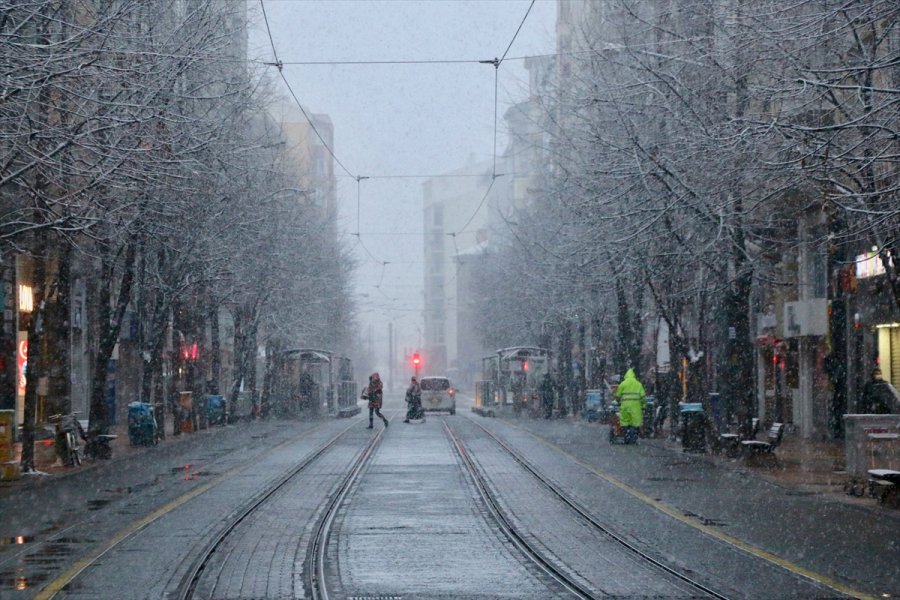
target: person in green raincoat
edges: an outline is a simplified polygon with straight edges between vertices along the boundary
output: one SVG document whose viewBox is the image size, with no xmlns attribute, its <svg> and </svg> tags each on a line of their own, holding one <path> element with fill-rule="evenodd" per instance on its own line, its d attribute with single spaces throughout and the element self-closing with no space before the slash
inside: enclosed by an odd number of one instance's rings
<svg viewBox="0 0 900 600">
<path fill-rule="evenodd" d="M 637 439 L 637 433 L 642 424 L 645 399 L 645 391 L 643 385 L 636 377 L 633 369 L 629 368 L 621 382 L 616 389 L 615 396 L 620 406 L 620 424 L 625 430 L 625 443 L 635 443 Z"/>
</svg>

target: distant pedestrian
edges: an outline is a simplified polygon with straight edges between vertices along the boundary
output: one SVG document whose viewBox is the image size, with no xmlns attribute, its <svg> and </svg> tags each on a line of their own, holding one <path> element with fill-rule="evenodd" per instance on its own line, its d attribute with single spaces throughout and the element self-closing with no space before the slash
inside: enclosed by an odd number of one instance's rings
<svg viewBox="0 0 900 600">
<path fill-rule="evenodd" d="M 315 396 L 316 383 L 309 371 L 304 370 L 299 379 L 298 385 L 301 402 L 301 410 L 309 410 L 317 407 L 317 402 Z"/>
<path fill-rule="evenodd" d="M 425 420 L 421 402 L 421 388 L 416 378 L 412 376 L 410 385 L 406 391 L 406 399 L 408 406 L 407 416 L 403 423 L 410 423 L 410 419 L 420 419 Z"/>
<path fill-rule="evenodd" d="M 629 368 L 622 381 L 616 389 L 615 396 L 620 406 L 620 424 L 625 432 L 625 443 L 636 443 L 638 431 L 643 424 L 643 410 L 646 394 L 643 386 L 634 373 L 633 369 Z"/>
<path fill-rule="evenodd" d="M 555 397 L 555 384 L 549 372 L 544 374 L 540 386 L 540 392 L 544 416 L 545 419 L 549 419 L 552 417 L 552 413 Z"/>
<path fill-rule="evenodd" d="M 381 418 L 386 428 L 388 425 L 388 421 L 380 412 L 383 402 L 383 385 L 378 373 L 376 372 L 369 376 L 369 383 L 364 390 L 362 398 L 368 400 L 369 418 L 369 429 L 373 429 L 373 414 Z"/>
<path fill-rule="evenodd" d="M 900 413 L 900 394 L 889 382 L 883 379 L 880 367 L 872 370 L 870 381 L 865 384 L 857 410 L 861 414 L 889 414 Z"/>
</svg>

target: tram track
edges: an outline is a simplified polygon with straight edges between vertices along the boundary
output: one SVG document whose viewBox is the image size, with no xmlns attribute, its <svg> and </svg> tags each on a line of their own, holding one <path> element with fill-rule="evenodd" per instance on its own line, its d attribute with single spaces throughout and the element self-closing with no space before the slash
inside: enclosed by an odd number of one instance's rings
<svg viewBox="0 0 900 600">
<path fill-rule="evenodd" d="M 600 521 L 588 510 L 530 463 L 521 453 L 491 431 L 473 419 L 472 422 L 477 427 L 544 488 L 596 530 L 615 542 L 639 560 L 677 579 L 705 597 L 728 600 L 729 598 L 703 584 L 678 569 L 671 566 L 652 556 Z M 464 461 L 473 473 L 473 477 L 480 481 L 479 490 L 483 495 L 491 496 L 485 480 L 480 474 L 477 468 L 445 421 L 444 425 Z M 575 589 L 574 593 L 580 597 L 593 598 L 598 596 L 573 582 L 565 587 Z M 509 520 L 502 516 L 495 501 L 491 499 L 486 501 L 492 506 L 492 512 L 496 511 L 509 529 L 514 529 Z M 528 554 L 542 564 L 548 563 L 547 558 L 539 557 L 540 551 L 529 549 Z M 524 539 L 523 535 L 514 532 L 516 539 Z M 572 579 L 566 575 L 562 575 L 568 581 Z"/>
<path fill-rule="evenodd" d="M 85 541 L 93 544 L 75 562 L 51 579 L 33 596 L 37 600 L 49 600 L 56 597 L 68 586 L 84 575 L 94 564 L 110 554 L 140 533 L 175 510 L 201 495 L 213 490 L 223 482 L 244 472 L 266 458 L 310 435 L 321 429 L 323 425 L 316 425 L 277 443 L 260 454 L 256 454 L 229 467 L 223 473 L 216 473 L 215 477 L 172 500 L 167 502 L 113 533 L 108 533 L 104 542 Z M 86 527 L 97 522 L 97 515 L 92 515 L 70 524 L 63 529 L 4 560 L 8 562 L 17 559 L 30 549 L 34 552 L 40 552 L 40 548 L 52 543 L 60 536 L 75 536 Z M 334 437 L 338 438 L 349 430 L 353 425 L 349 425 Z"/>
<path fill-rule="evenodd" d="M 329 600 L 326 576 L 326 566 L 325 562 L 328 543 L 334 521 L 343 502 L 354 484 L 359 478 L 360 474 L 372 456 L 385 430 L 383 428 L 370 438 L 366 445 L 358 455 L 352 467 L 334 492 L 324 514 L 319 521 L 316 527 L 307 552 L 305 573 L 307 587 L 313 600 Z"/>
<path fill-rule="evenodd" d="M 173 597 L 182 600 L 188 600 L 194 598 L 213 558 L 239 526 L 248 521 L 279 492 L 285 489 L 336 446 L 352 427 L 348 427 L 331 437 L 289 470 L 270 484 L 267 488 L 255 496 L 233 515 L 197 555 L 194 561 L 182 578 Z M 306 568 L 306 584 L 313 598 L 327 598 L 324 574 L 324 550 L 331 521 L 347 491 L 367 461 L 381 437 L 383 429 L 370 438 L 362 450 L 358 453 L 348 474 L 330 495 L 331 499 L 318 525 L 307 555 L 306 566 L 314 565 L 314 569 Z"/>
<path fill-rule="evenodd" d="M 575 596 L 587 600 L 591 600 L 596 597 L 592 592 L 557 567 L 536 548 L 518 530 L 502 511 L 494 495 L 490 490 L 486 480 L 460 440 L 454 433 L 445 420 L 443 426 L 445 433 L 449 438 L 452 444 L 494 520 L 504 534 L 515 547 L 532 561 L 547 575 Z"/>
</svg>

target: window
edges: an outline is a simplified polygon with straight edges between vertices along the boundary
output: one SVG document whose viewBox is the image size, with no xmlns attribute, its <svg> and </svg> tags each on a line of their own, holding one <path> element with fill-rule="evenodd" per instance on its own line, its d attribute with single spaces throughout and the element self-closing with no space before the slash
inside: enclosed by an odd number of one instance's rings
<svg viewBox="0 0 900 600">
<path fill-rule="evenodd" d="M 450 387 L 450 383 L 448 379 L 444 378 L 423 378 L 420 384 L 421 391 L 439 391 L 448 390 Z"/>
<path fill-rule="evenodd" d="M 823 298 L 827 297 L 828 270 L 827 263 L 828 265 L 827 255 L 823 249 L 819 249 L 814 252 L 812 259 L 812 297 L 817 298 Z"/>
<path fill-rule="evenodd" d="M 436 228 L 443 228 L 443 206 L 439 205 L 435 205 L 433 208 L 433 226 Z"/>
<path fill-rule="evenodd" d="M 856 276 L 860 279 L 884 274 L 885 270 L 883 260 L 878 254 L 876 246 L 871 251 L 856 257 Z M 892 256 L 889 260 L 889 264 L 893 265 Z"/>
</svg>

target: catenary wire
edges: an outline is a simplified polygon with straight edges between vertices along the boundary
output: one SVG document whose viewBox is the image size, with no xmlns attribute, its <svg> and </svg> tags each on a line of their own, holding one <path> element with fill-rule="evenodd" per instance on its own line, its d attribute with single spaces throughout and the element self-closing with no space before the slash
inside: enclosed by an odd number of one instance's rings
<svg viewBox="0 0 900 600">
<path fill-rule="evenodd" d="M 491 64 L 495 67 L 494 100 L 493 165 L 490 183 L 478 206 L 460 230 L 452 234 L 455 245 L 457 234 L 463 233 L 483 206 L 496 180 L 499 176 L 496 170 L 498 125 L 498 88 L 499 66 L 505 60 L 534 5 L 536 0 L 532 0 L 510 41 L 500 58 L 491 60 L 414 60 L 392 61 L 290 61 L 286 63 L 279 59 L 265 8 L 264 0 L 259 0 L 267 34 L 275 61 L 262 63 L 277 68 L 281 78 L 304 117 L 330 155 L 346 174 L 357 181 L 357 230 L 355 234 L 358 243 L 373 261 L 382 265 L 381 277 L 377 286 L 380 290 L 380 285 L 387 262 L 378 260 L 362 241 L 360 231 L 360 183 L 362 179 L 379 178 L 383 179 L 396 178 L 423 178 L 419 175 L 381 175 L 363 176 L 352 173 L 335 153 L 319 131 L 299 100 L 283 72 L 284 64 L 301 65 L 328 65 L 345 64 L 349 65 L 420 64 Z M 476 177 L 482 175 L 470 174 L 444 174 L 439 177 Z"/>
<path fill-rule="evenodd" d="M 496 180 L 499 176 L 496 169 L 497 153 L 498 117 L 498 78 L 499 68 L 512 46 L 518 34 L 521 30 L 536 0 L 532 0 L 517 29 L 500 59 L 495 59 L 490 63 L 495 67 L 494 94 L 494 121 L 493 144 L 493 164 L 491 180 L 489 185 L 477 207 L 461 229 L 453 233 L 454 241 L 456 235 L 463 233 L 483 206 Z"/>
<path fill-rule="evenodd" d="M 501 57 L 498 62 L 498 66 L 505 60 L 508 53 L 516 39 L 524 24 L 534 5 L 536 0 L 532 0 L 516 31 L 513 36 L 508 45 L 506 49 Z"/>
<path fill-rule="evenodd" d="M 278 55 L 265 9 L 264 0 L 259 0 L 268 38 L 271 46 L 275 63 L 271 63 L 277 68 L 279 75 L 283 81 L 302 114 L 320 141 L 337 164 L 350 176 L 355 176 L 336 155 L 330 145 L 322 135 L 296 95 L 284 74 L 282 69 L 283 63 L 278 59 Z"/>
</svg>

